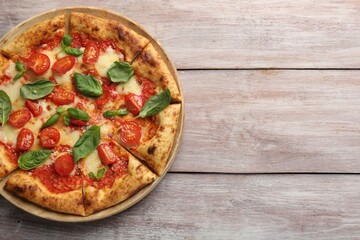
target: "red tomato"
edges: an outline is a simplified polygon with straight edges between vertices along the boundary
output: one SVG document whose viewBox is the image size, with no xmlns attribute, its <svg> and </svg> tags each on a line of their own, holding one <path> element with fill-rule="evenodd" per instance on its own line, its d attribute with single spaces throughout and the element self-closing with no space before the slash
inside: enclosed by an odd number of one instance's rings
<svg viewBox="0 0 360 240">
<path fill-rule="evenodd" d="M 146 100 L 151 96 L 155 94 L 155 89 L 156 85 L 154 83 L 147 79 L 143 78 L 142 80 L 141 78 L 143 87 L 142 92 L 142 94 Z"/>
<path fill-rule="evenodd" d="M 103 95 L 96 99 L 95 102 L 98 108 L 103 108 L 110 100 L 111 99 L 115 99 L 120 95 L 117 92 L 110 87 L 105 84 L 102 85 L 103 91 Z"/>
<path fill-rule="evenodd" d="M 52 101 L 57 105 L 65 105 L 73 103 L 75 99 L 75 94 L 71 92 L 60 88 L 56 88 L 52 97 Z"/>
<path fill-rule="evenodd" d="M 119 158 L 113 150 L 109 144 L 100 144 L 97 148 L 98 154 L 101 161 L 104 165 L 108 165 L 113 163 L 119 160 Z"/>
<path fill-rule="evenodd" d="M 72 125 L 79 126 L 83 126 L 87 125 L 87 121 L 83 120 L 70 119 L 70 124 Z"/>
<path fill-rule="evenodd" d="M 95 77 L 98 77 L 99 75 L 99 74 L 96 69 L 87 69 L 86 71 L 85 69 L 82 73 L 86 75 L 91 75 Z"/>
<path fill-rule="evenodd" d="M 20 128 L 22 127 L 29 121 L 31 117 L 31 113 L 30 112 L 27 108 L 25 108 L 11 112 L 10 116 L 9 117 L 9 123 L 15 128 Z"/>
<path fill-rule="evenodd" d="M 124 144 L 128 146 L 131 146 L 136 145 L 139 143 L 141 136 L 141 126 L 137 123 L 133 121 L 126 121 L 122 123 L 120 129 L 120 141 Z"/>
<path fill-rule="evenodd" d="M 43 111 L 42 106 L 39 105 L 37 101 L 27 99 L 25 103 L 25 105 L 30 111 L 33 115 L 35 117 L 39 116 Z"/>
<path fill-rule="evenodd" d="M 74 56 L 68 56 L 61 58 L 56 61 L 52 67 L 52 70 L 58 74 L 61 75 L 65 74 L 67 72 L 72 69 L 75 64 L 76 59 L 75 58 Z"/>
<path fill-rule="evenodd" d="M 132 93 L 125 95 L 125 103 L 127 110 L 131 112 L 132 114 L 137 115 L 141 110 L 144 103 L 142 96 L 137 95 Z"/>
<path fill-rule="evenodd" d="M 17 137 L 16 148 L 16 149 L 20 150 L 25 151 L 29 150 L 32 146 L 34 142 L 34 135 L 31 130 L 30 130 L 26 128 L 22 128 Z"/>
<path fill-rule="evenodd" d="M 72 156 L 68 154 L 66 154 L 57 158 L 54 164 L 54 168 L 57 173 L 61 176 L 68 176 L 73 170 L 75 166 L 75 164 Z"/>
<path fill-rule="evenodd" d="M 60 133 L 56 128 L 52 127 L 50 127 L 43 129 L 40 133 L 40 143 L 42 147 L 47 148 L 52 148 L 56 146 L 59 142 L 60 138 Z"/>
<path fill-rule="evenodd" d="M 27 61 L 27 63 L 30 69 L 32 69 L 35 74 L 39 75 L 43 74 L 49 69 L 50 65 L 50 60 L 48 56 L 42 53 L 32 53 L 29 57 Z"/>
<path fill-rule="evenodd" d="M 83 57 L 83 61 L 85 64 L 89 64 L 91 65 L 95 64 L 98 60 L 100 52 L 98 46 L 93 43 L 89 43 L 86 47 L 84 51 Z"/>
</svg>

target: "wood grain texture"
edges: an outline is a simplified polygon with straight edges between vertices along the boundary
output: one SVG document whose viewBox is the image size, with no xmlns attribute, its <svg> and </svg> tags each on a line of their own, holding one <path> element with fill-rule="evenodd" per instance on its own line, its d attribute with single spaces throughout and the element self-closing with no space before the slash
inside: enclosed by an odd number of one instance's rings
<svg viewBox="0 0 360 240">
<path fill-rule="evenodd" d="M 115 0 L 99 2 L 95 0 L 81 1 L 68 0 L 56 1 L 37 0 L 34 8 L 34 1 L 17 1 L 0 1 L 0 35 L 4 34 L 18 23 L 36 14 L 52 9 L 66 6 L 83 5 L 107 8 L 125 15 L 145 26 L 164 46 L 174 60 L 177 67 L 182 69 L 205 68 L 358 68 L 360 64 L 360 5 L 358 0 L 341 1 L 335 0 L 320 0 L 315 2 L 310 0 L 297 1 L 287 0 L 272 0 L 242 1 L 222 0 L 214 1 L 210 0 L 195 2 L 190 0 L 180 1 L 157 0 L 149 1 L 119 1 Z"/>
<path fill-rule="evenodd" d="M 235 70 L 233 71 L 180 71 L 180 78 L 183 83 L 185 96 L 185 125 L 183 139 L 178 155 L 170 171 L 191 172 L 227 172 L 231 173 L 272 172 L 343 172 L 360 173 L 360 76 L 358 71 L 296 71 L 292 70 L 284 71 L 245 71 Z"/>
<path fill-rule="evenodd" d="M 37 240 L 47 239 L 79 239 L 86 236 L 86 239 L 358 239 L 360 232 L 360 194 L 358 190 L 360 186 L 360 176 L 356 175 L 221 175 L 196 174 L 168 174 L 155 190 L 146 199 L 130 209 L 120 214 L 101 221 L 86 223 L 67 223 L 49 222 L 22 212 L 0 197 L 0 219 L 1 225 L 0 232 L 2 239 L 20 239 L 35 235 Z"/>
</svg>

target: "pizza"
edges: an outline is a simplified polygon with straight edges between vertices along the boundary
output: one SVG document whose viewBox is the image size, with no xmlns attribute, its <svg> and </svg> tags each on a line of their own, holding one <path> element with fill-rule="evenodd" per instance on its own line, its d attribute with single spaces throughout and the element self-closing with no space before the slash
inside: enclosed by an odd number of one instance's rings
<svg viewBox="0 0 360 240">
<path fill-rule="evenodd" d="M 173 74 L 153 41 L 138 33 L 123 23 L 80 12 L 72 12 L 68 15 L 62 14 L 43 21 L 29 28 L 8 41 L 0 48 L 0 179 L 7 176 L 5 189 L 15 195 L 49 210 L 83 216 L 87 216 L 120 203 L 163 175 L 173 148 L 179 126 L 182 97 Z"/>
</svg>

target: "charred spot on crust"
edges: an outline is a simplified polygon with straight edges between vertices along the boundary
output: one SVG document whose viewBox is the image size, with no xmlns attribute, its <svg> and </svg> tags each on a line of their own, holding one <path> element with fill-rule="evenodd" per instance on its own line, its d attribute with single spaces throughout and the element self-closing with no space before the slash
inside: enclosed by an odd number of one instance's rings
<svg viewBox="0 0 360 240">
<path fill-rule="evenodd" d="M 125 41 L 125 34 L 122 28 L 118 27 L 117 30 L 119 39 L 122 41 Z"/>
<path fill-rule="evenodd" d="M 152 147 L 149 147 L 147 151 L 149 155 L 150 154 L 154 154 L 154 153 L 156 149 L 156 147 L 154 146 L 150 146 Z"/>
<path fill-rule="evenodd" d="M 20 187 L 16 186 L 14 189 L 14 191 L 20 193 L 24 193 L 25 191 L 26 190 Z"/>
<path fill-rule="evenodd" d="M 152 67 L 156 67 L 157 63 L 156 65 L 156 62 L 151 55 L 151 54 L 145 52 L 143 56 L 143 60 L 147 63 L 151 65 Z"/>
<path fill-rule="evenodd" d="M 101 29 L 97 26 L 96 26 L 92 28 L 92 31 L 96 31 L 96 32 L 100 30 Z"/>
</svg>

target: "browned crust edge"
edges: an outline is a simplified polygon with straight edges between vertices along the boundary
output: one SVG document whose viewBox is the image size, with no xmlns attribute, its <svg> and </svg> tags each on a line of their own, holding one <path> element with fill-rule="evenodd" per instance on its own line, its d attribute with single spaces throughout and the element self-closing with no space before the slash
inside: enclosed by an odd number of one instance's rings
<svg viewBox="0 0 360 240">
<path fill-rule="evenodd" d="M 85 211 L 83 201 L 82 189 L 75 190 L 70 192 L 56 194 L 49 191 L 46 188 L 40 181 L 34 178 L 34 177 L 23 171 L 19 171 L 10 176 L 5 186 L 5 189 L 18 196 L 43 207 L 54 211 L 77 215 L 85 216 Z"/>
</svg>

